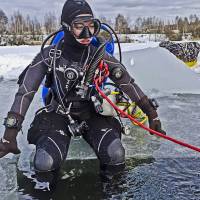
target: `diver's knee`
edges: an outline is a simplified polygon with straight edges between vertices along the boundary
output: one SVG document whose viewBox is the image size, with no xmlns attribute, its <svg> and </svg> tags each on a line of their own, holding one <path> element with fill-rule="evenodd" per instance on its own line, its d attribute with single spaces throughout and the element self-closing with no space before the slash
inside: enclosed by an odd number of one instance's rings
<svg viewBox="0 0 200 200">
<path fill-rule="evenodd" d="M 108 147 L 108 154 L 110 158 L 109 166 L 110 165 L 116 165 L 121 164 L 125 162 L 125 151 L 124 147 L 123 147 L 120 139 L 115 139 Z"/>
<path fill-rule="evenodd" d="M 36 152 L 34 160 L 34 166 L 36 170 L 43 172 L 51 171 L 54 170 L 54 161 L 52 157 L 48 152 L 43 149 L 40 148 L 36 150 Z"/>
</svg>

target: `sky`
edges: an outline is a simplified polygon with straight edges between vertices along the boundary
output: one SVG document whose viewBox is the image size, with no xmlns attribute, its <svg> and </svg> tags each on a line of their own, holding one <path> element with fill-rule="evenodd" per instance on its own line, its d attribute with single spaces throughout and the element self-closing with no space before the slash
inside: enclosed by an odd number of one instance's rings
<svg viewBox="0 0 200 200">
<path fill-rule="evenodd" d="M 88 1 L 93 9 L 96 16 L 104 16 L 109 19 L 114 19 L 117 14 L 119 13 L 123 14 L 127 17 L 134 19 L 141 17 L 155 16 L 160 17 L 164 19 L 173 19 L 176 15 L 183 16 L 188 16 L 191 14 L 195 14 L 200 15 L 200 0 L 88 0 Z M 18 10 L 24 14 L 30 14 L 30 16 L 36 16 L 40 19 L 43 19 L 44 13 L 50 11 L 56 14 L 60 15 L 62 7 L 65 1 L 66 0 L 31 0 L 33 1 L 27 0 L 0 0 L 0 8 L 5 12 L 7 16 L 10 16 L 13 12 Z"/>
</svg>

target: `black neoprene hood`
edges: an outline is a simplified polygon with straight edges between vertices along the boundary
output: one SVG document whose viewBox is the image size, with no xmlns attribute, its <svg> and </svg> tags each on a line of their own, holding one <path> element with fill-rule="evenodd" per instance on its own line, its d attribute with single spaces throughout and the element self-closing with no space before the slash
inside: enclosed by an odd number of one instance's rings
<svg viewBox="0 0 200 200">
<path fill-rule="evenodd" d="M 63 8 L 61 18 L 61 25 L 63 21 L 64 22 L 71 26 L 72 21 L 76 18 L 76 16 L 83 14 L 91 14 L 89 15 L 93 16 L 93 13 L 91 8 L 88 3 L 84 0 L 67 0 L 64 5 Z"/>
</svg>

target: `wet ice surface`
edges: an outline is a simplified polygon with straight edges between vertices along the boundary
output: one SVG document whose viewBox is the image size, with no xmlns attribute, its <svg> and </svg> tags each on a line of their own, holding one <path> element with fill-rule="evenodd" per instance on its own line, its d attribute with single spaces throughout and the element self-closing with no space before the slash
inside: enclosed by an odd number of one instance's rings
<svg viewBox="0 0 200 200">
<path fill-rule="evenodd" d="M 1 179 L 0 186 L 1 196 L 4 195 L 5 199 L 52 199 L 88 199 L 123 199 L 180 199 L 200 199 L 200 172 L 199 168 L 200 160 L 199 153 L 194 152 L 180 146 L 148 134 L 140 128 L 136 127 L 132 129 L 130 136 L 124 136 L 123 139 L 127 154 L 126 169 L 119 177 L 115 177 L 110 183 L 102 183 L 99 174 L 98 162 L 94 157 L 92 150 L 82 140 L 76 140 L 72 142 L 68 158 L 63 167 L 61 172 L 58 177 L 57 187 L 53 193 L 48 191 L 48 187 L 47 183 L 36 181 L 36 175 L 32 169 L 31 162 L 33 155 L 33 146 L 28 146 L 25 137 L 20 134 L 18 138 L 19 144 L 22 151 L 18 164 L 17 177 L 15 164 L 9 161 L 1 160 L 0 165 L 0 171 Z M 200 95 L 184 94 L 176 94 L 157 98 L 160 104 L 159 114 L 165 129 L 169 135 L 200 147 L 199 131 L 200 109 L 199 101 Z M 6 86 L 10 88 L 10 91 L 15 91 L 15 82 L 3 82 L 0 87 L 4 96 L 0 96 L 0 101 L 4 103 L 4 106 L 0 107 L 1 119 L 2 120 L 11 101 L 4 90 Z M 24 125 L 24 133 L 33 117 L 33 112 L 29 112 Z M 42 102 L 36 98 L 35 101 L 29 110 L 33 110 Z M 7 98 L 9 101 L 3 101 L 2 98 Z M 78 158 L 85 158 L 82 161 Z M 15 190 L 17 191 L 18 197 L 16 195 Z M 1 132 L 3 131 L 1 126 Z"/>
<path fill-rule="evenodd" d="M 38 109 L 38 105 L 42 105 L 40 95 L 38 94 L 30 108 L 23 126 L 24 131 L 24 135 L 19 134 L 18 140 L 20 148 L 22 151 L 16 168 L 14 163 L 16 163 L 15 159 L 0 159 L 0 175 L 1 179 L 0 184 L 0 199 L 40 199 L 44 200 L 49 199 L 118 199 L 134 199 L 138 200 L 143 199 L 151 200 L 158 199 L 168 200 L 175 199 L 192 199 L 196 200 L 200 199 L 200 172 L 199 168 L 200 162 L 200 158 L 199 154 L 168 141 L 150 135 L 141 129 L 137 127 L 132 128 L 131 135 L 123 137 L 123 143 L 126 149 L 127 160 L 126 161 L 126 169 L 122 174 L 115 178 L 110 182 L 105 183 L 100 179 L 98 162 L 94 156 L 93 151 L 81 140 L 76 140 L 71 143 L 68 159 L 64 164 L 62 170 L 58 176 L 57 188 L 52 192 L 48 192 L 49 183 L 37 181 L 35 172 L 32 169 L 32 162 L 34 147 L 27 144 L 26 139 L 26 132 L 30 123 L 33 119 L 34 112 Z M 200 105 L 199 101 L 200 95 L 196 94 L 167 94 L 169 89 L 190 89 L 195 91 L 199 88 L 198 81 L 194 76 L 190 74 L 191 82 L 182 75 L 186 73 L 185 70 L 177 76 L 182 79 L 183 88 L 180 86 L 179 82 L 172 88 L 173 84 L 168 84 L 165 79 L 160 85 L 154 81 L 151 83 L 156 87 L 153 91 L 149 92 L 147 87 L 147 93 L 157 97 L 160 104 L 159 113 L 164 128 L 170 136 L 200 147 L 200 140 L 199 136 L 200 124 Z M 16 89 L 16 83 L 13 81 L 2 81 L 0 84 L 0 104 L 0 121 L 2 122 L 13 100 Z M 136 80 L 142 80 L 147 76 L 147 72 L 138 77 L 138 65 L 145 65 L 144 60 L 140 60 L 140 52 L 134 52 L 134 64 L 133 68 L 129 68 L 134 77 L 137 76 Z M 142 52 L 147 56 L 154 57 L 154 53 L 149 54 L 147 49 Z M 151 85 L 147 82 L 141 82 L 144 88 Z M 0 134 L 3 134 L 3 126 L 0 126 Z M 155 59 L 152 64 L 156 65 Z M 126 55 L 131 57 L 131 53 Z M 128 60 L 133 63 L 131 59 Z M 160 81 L 164 78 L 161 77 Z"/>
<path fill-rule="evenodd" d="M 5 158 L 0 160 L 0 175 L 1 179 L 0 190 L 0 199 L 2 199 L 6 198 L 12 200 L 17 199 L 17 194 L 16 190 L 17 186 L 17 176 L 16 165 L 16 161 L 11 159 L 10 159 Z"/>
</svg>

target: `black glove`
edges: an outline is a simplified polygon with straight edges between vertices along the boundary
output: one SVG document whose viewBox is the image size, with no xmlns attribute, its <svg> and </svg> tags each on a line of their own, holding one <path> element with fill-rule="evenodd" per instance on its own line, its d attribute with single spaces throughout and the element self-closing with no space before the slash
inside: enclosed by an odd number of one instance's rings
<svg viewBox="0 0 200 200">
<path fill-rule="evenodd" d="M 18 154 L 21 152 L 18 147 L 17 145 L 17 141 L 16 139 L 18 132 L 18 130 L 16 129 L 10 129 L 6 128 L 4 135 L 5 136 L 1 139 L 0 144 L 0 158 L 3 157 L 9 153 Z"/>
<path fill-rule="evenodd" d="M 0 158 L 3 157 L 9 153 L 18 154 L 20 153 L 20 151 L 17 145 L 17 141 L 16 138 L 18 133 L 21 128 L 21 125 L 23 121 L 24 117 L 21 115 L 17 113 L 11 112 L 9 112 L 7 118 L 5 118 L 4 124 L 6 128 L 5 131 L 3 138 L 0 141 Z"/>
<path fill-rule="evenodd" d="M 152 101 L 151 101 L 146 97 L 148 96 L 145 96 L 143 97 L 137 102 L 136 103 L 148 117 L 149 122 L 149 126 L 150 128 L 163 134 L 166 135 L 166 133 L 161 127 L 161 123 L 158 117 L 158 116 L 156 109 L 158 108 L 153 105 Z M 152 134 L 151 131 L 150 134 Z"/>
<path fill-rule="evenodd" d="M 159 119 L 157 118 L 153 119 L 149 119 L 149 128 L 163 134 L 164 135 L 166 135 L 166 133 L 163 129 L 162 131 L 161 124 L 161 123 Z M 150 134 L 152 134 L 151 131 Z"/>
</svg>

